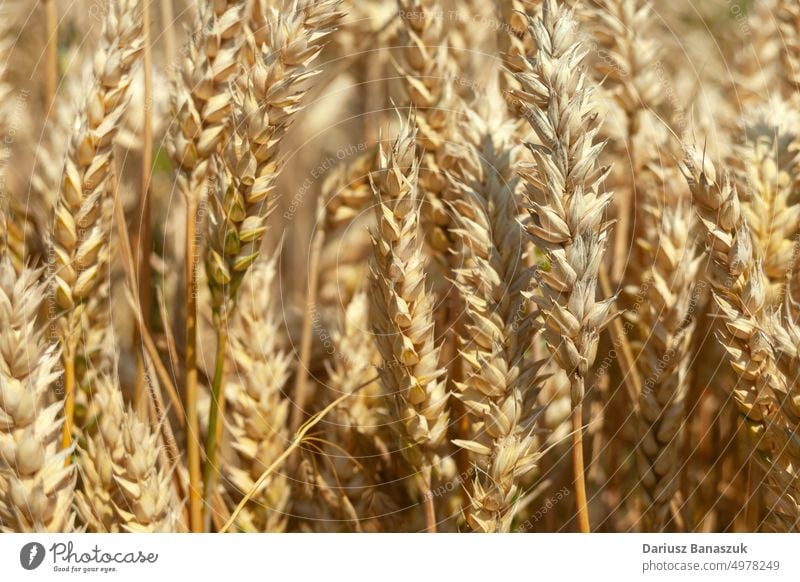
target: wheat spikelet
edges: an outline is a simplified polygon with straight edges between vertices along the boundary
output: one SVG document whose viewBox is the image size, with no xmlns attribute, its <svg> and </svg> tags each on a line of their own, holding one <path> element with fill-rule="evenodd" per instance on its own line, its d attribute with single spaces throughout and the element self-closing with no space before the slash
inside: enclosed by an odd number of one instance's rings
<svg viewBox="0 0 800 582">
<path fill-rule="evenodd" d="M 307 28 L 306 21 L 316 24 L 334 21 L 339 15 L 337 2 L 325 2 L 327 12 L 314 10 L 312 18 L 304 10 L 312 10 L 312 6 L 295 3 L 287 18 L 281 18 L 270 28 L 269 43 L 262 48 L 263 53 L 247 76 L 246 87 L 243 91 L 233 88 L 234 109 L 233 114 L 234 133 L 225 151 L 223 180 L 212 201 L 209 225 L 209 248 L 206 257 L 206 265 L 212 292 L 212 308 L 223 320 L 232 306 L 239 287 L 248 268 L 258 256 L 268 217 L 276 207 L 275 181 L 282 164 L 279 154 L 281 142 L 293 118 L 302 107 L 302 101 L 307 90 L 307 81 L 319 71 L 309 67 L 321 51 L 320 40 L 330 29 Z"/>
<path fill-rule="evenodd" d="M 230 339 L 231 343 L 232 373 L 226 391 L 230 400 L 227 426 L 231 437 L 231 445 L 237 455 L 236 464 L 229 464 L 222 469 L 234 507 L 245 493 L 251 490 L 259 476 L 285 449 L 289 440 L 288 419 L 290 401 L 281 395 L 291 372 L 291 358 L 282 345 L 279 323 L 274 312 L 275 296 L 272 291 L 275 274 L 275 261 L 259 261 L 254 265 L 242 294 L 240 308 L 231 324 Z M 262 486 L 254 498 L 256 502 L 245 507 L 235 524 L 244 531 L 276 532 L 285 530 L 290 491 L 288 476 L 279 472 L 272 475 Z"/>
<path fill-rule="evenodd" d="M 650 268 L 639 290 L 640 297 L 646 298 L 645 308 L 639 311 L 636 320 L 640 344 L 636 361 L 643 378 L 643 389 L 639 396 L 638 421 L 639 446 L 637 450 L 640 476 L 639 484 L 644 494 L 643 531 L 662 531 L 669 519 L 669 505 L 679 485 L 680 443 L 685 417 L 685 400 L 689 385 L 689 366 L 693 353 L 691 348 L 694 329 L 695 287 L 700 260 L 693 248 L 693 214 L 691 206 L 679 201 L 673 206 L 662 208 L 649 208 L 646 230 L 654 229 L 657 234 L 654 243 L 639 239 Z"/>
<path fill-rule="evenodd" d="M 93 386 L 95 398 L 101 411 L 96 433 L 87 437 L 85 446 L 80 447 L 79 456 L 83 487 L 76 495 L 76 506 L 82 521 L 90 532 L 179 532 L 181 505 L 170 484 L 171 468 L 164 467 L 159 461 L 158 433 L 151 430 L 150 426 L 124 405 L 119 384 L 110 376 L 98 376 Z"/>
<path fill-rule="evenodd" d="M 4 330 L 0 343 L 0 530 L 12 532 L 60 532 L 73 530 L 74 516 L 71 507 L 75 482 L 75 468 L 64 464 L 73 451 L 69 449 L 61 451 L 59 437 L 63 421 L 61 401 L 48 405 L 48 393 L 58 377 L 57 366 L 59 357 L 57 346 L 45 341 L 45 331 L 36 324 L 36 316 L 45 294 L 44 284 L 38 282 L 39 272 L 25 269 L 18 275 L 5 253 L 0 260 L 0 329 Z"/>
<path fill-rule="evenodd" d="M 744 206 L 747 222 L 754 239 L 754 253 L 761 262 L 768 284 L 766 291 L 766 303 L 773 306 L 781 304 L 787 275 L 795 268 L 797 261 L 798 235 L 800 228 L 800 205 L 796 195 L 800 184 L 800 174 L 797 170 L 797 157 L 796 147 L 800 125 L 800 114 L 787 103 L 775 100 L 768 107 L 746 117 L 746 131 L 747 141 L 736 149 L 735 166 L 738 170 L 738 188 L 747 194 Z"/>
<path fill-rule="evenodd" d="M 434 345 L 433 298 L 426 286 L 425 266 L 419 229 L 418 159 L 415 154 L 415 133 L 404 122 L 391 149 L 381 148 L 379 156 L 379 171 L 374 174 L 373 187 L 376 198 L 375 208 L 378 224 L 373 234 L 374 255 L 371 270 L 371 302 L 370 309 L 378 347 L 384 364 L 379 373 L 384 388 L 394 401 L 390 409 L 392 417 L 398 419 L 392 426 L 400 435 L 402 452 L 412 467 L 419 468 L 432 463 L 437 448 L 443 443 L 448 423 L 447 403 L 443 370 L 439 368 L 439 347 Z"/>
<path fill-rule="evenodd" d="M 458 395 L 471 417 L 471 440 L 454 440 L 455 444 L 473 453 L 475 465 L 468 520 L 474 530 L 485 532 L 509 532 L 514 518 L 520 479 L 533 471 L 540 455 L 533 427 L 538 412 L 535 408 L 537 394 L 536 367 L 527 353 L 532 335 L 533 318 L 529 316 L 524 295 L 531 287 L 532 273 L 523 260 L 525 234 L 518 220 L 514 191 L 518 180 L 513 171 L 511 138 L 515 127 L 511 124 L 489 125 L 472 112 L 467 112 L 466 130 L 477 132 L 477 145 L 468 157 L 476 161 L 466 180 L 457 180 L 455 186 L 458 197 L 452 204 L 458 227 L 454 230 L 461 242 L 462 266 L 456 270 L 457 283 L 465 302 L 465 333 L 460 350 L 465 366 L 463 382 L 457 382 Z"/>
</svg>

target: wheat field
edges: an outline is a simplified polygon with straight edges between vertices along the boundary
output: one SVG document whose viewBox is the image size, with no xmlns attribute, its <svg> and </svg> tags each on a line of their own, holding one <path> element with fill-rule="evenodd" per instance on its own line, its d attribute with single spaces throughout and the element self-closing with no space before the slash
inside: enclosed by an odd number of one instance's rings
<svg viewBox="0 0 800 582">
<path fill-rule="evenodd" d="M 800 529 L 800 6 L 795 0 L 163 0 L 1 0 L 0 16 L 0 532 L 792 532 Z"/>
</svg>

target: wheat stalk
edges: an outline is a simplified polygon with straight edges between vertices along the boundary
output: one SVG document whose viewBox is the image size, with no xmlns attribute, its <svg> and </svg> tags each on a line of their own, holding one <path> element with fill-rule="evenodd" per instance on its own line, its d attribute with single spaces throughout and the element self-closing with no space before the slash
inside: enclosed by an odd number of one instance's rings
<svg viewBox="0 0 800 582">
<path fill-rule="evenodd" d="M 589 525 L 583 483 L 581 432 L 585 379 L 596 355 L 599 332 L 607 324 L 614 297 L 596 302 L 597 279 L 608 236 L 608 224 L 604 222 L 604 215 L 612 197 L 611 193 L 600 193 L 608 169 L 598 167 L 598 158 L 604 143 L 595 143 L 598 116 L 593 112 L 592 91 L 582 65 L 586 50 L 576 38 L 574 15 L 552 0 L 545 0 L 542 16 L 529 20 L 529 28 L 538 49 L 535 55 L 526 57 L 526 69 L 515 76 L 523 88 L 512 93 L 522 105 L 527 121 L 542 143 L 528 145 L 535 162 L 521 164 L 519 171 L 525 183 L 525 192 L 532 220 L 527 229 L 550 263 L 550 269 L 536 271 L 542 294 L 535 298 L 545 318 L 544 337 L 557 365 L 566 372 L 570 380 L 575 444 L 573 448 L 581 531 L 588 531 Z"/>
<path fill-rule="evenodd" d="M 59 357 L 57 346 L 46 340 L 46 330 L 37 324 L 36 317 L 45 295 L 45 285 L 39 281 L 40 272 L 24 268 L 18 276 L 8 256 L 4 253 L 0 260 L 0 327 L 4 331 L 0 345 L 0 530 L 12 532 L 61 532 L 73 530 L 74 517 L 71 506 L 76 477 L 74 466 L 64 465 L 72 452 L 71 448 L 60 450 L 60 433 L 63 420 L 61 401 L 48 405 L 49 390 L 59 377 L 57 368 Z"/>
<path fill-rule="evenodd" d="M 383 362 L 380 375 L 384 388 L 393 400 L 391 414 L 396 420 L 392 425 L 400 437 L 402 453 L 412 468 L 422 472 L 424 501 L 428 504 L 427 524 L 429 531 L 435 529 L 435 520 L 431 514 L 430 473 L 438 448 L 444 441 L 448 423 L 447 400 L 444 372 L 439 366 L 439 349 L 434 342 L 433 297 L 426 286 L 425 263 L 419 229 L 420 199 L 418 189 L 419 162 L 415 152 L 416 131 L 403 121 L 391 149 L 381 146 L 378 171 L 374 174 L 375 210 L 378 224 L 373 234 L 374 255 L 371 270 L 371 315 L 377 343 Z"/>
<path fill-rule="evenodd" d="M 465 365 L 464 380 L 455 384 L 471 420 L 470 440 L 454 440 L 455 444 L 471 452 L 475 463 L 468 521 L 474 530 L 485 532 L 510 532 L 514 520 L 521 479 L 533 472 L 540 455 L 534 424 L 539 411 L 536 407 L 537 389 L 536 373 L 538 369 L 528 354 L 534 319 L 529 316 L 525 295 L 531 288 L 533 274 L 523 259 L 525 233 L 518 219 L 517 204 L 514 193 L 518 179 L 514 174 L 512 139 L 515 125 L 486 122 L 472 112 L 467 112 L 466 131 L 475 131 L 478 142 L 467 158 L 474 160 L 473 167 L 464 171 L 468 178 L 455 180 L 457 197 L 453 204 L 457 227 L 454 231 L 461 241 L 461 267 L 456 270 L 456 280 L 465 302 L 465 323 L 460 352 Z"/>
<path fill-rule="evenodd" d="M 214 3 L 212 8 L 207 6 L 195 26 L 193 36 L 186 45 L 180 80 L 176 83 L 170 108 L 176 122 L 166 141 L 166 148 L 177 169 L 176 183 L 186 203 L 186 229 L 184 245 L 185 277 L 185 318 L 186 342 L 184 362 L 184 386 L 187 422 L 186 441 L 190 482 L 190 520 L 192 532 L 202 531 L 201 461 L 199 439 L 197 356 L 197 270 L 199 257 L 197 232 L 201 218 L 200 210 L 205 202 L 208 183 L 215 178 L 210 173 L 211 158 L 223 141 L 231 107 L 231 93 L 227 85 L 238 69 L 237 57 L 241 52 L 243 40 L 241 33 L 243 2 L 233 0 Z"/>
</svg>

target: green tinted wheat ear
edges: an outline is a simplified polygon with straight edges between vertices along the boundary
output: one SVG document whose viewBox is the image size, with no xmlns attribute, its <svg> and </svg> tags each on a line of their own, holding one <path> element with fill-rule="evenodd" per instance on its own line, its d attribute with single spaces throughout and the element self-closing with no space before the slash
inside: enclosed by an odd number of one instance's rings
<svg viewBox="0 0 800 582">
<path fill-rule="evenodd" d="M 227 464 L 222 470 L 226 487 L 233 507 L 254 487 L 258 478 L 279 456 L 287 446 L 290 439 L 288 423 L 290 401 L 282 395 L 291 371 L 291 357 L 282 344 L 282 334 L 275 310 L 278 297 L 274 292 L 275 260 L 268 262 L 262 260 L 253 265 L 240 299 L 240 308 L 231 322 L 230 377 L 226 391 L 229 401 L 226 425 L 231 437 L 231 445 L 237 454 L 236 464 Z M 285 529 L 290 495 L 289 478 L 282 472 L 276 472 L 260 486 L 251 503 L 237 516 L 236 527 L 243 531 L 278 532 Z"/>
<path fill-rule="evenodd" d="M 531 288 L 532 272 L 522 259 L 526 236 L 518 220 L 517 204 L 514 193 L 518 181 L 512 166 L 512 138 L 514 125 L 489 126 L 475 114 L 468 114 L 468 128 L 477 133 L 479 142 L 467 158 L 476 161 L 464 180 L 456 180 L 455 186 L 458 198 L 452 203 L 457 226 L 454 231 L 461 241 L 461 267 L 456 270 L 457 283 L 465 302 L 465 326 L 460 349 L 464 364 L 463 381 L 456 384 L 459 398 L 470 415 L 472 440 L 454 442 L 472 453 L 475 462 L 468 521 L 474 530 L 484 532 L 510 532 L 520 491 L 520 479 L 532 473 L 540 454 L 534 424 L 536 419 L 537 369 L 529 354 L 534 319 L 528 313 L 526 294 Z"/>
<path fill-rule="evenodd" d="M 650 268 L 640 288 L 640 293 L 646 303 L 637 313 L 636 321 L 639 340 L 639 354 L 636 361 L 643 379 L 643 388 L 639 396 L 638 421 L 638 445 L 639 484 L 643 493 L 642 531 L 661 531 L 669 522 L 669 505 L 679 485 L 682 461 L 679 457 L 685 417 L 685 401 L 689 385 L 689 372 L 694 328 L 695 284 L 701 259 L 694 250 L 693 229 L 694 214 L 690 205 L 679 202 L 675 207 L 648 208 L 646 228 L 657 231 L 653 242 L 639 241 Z"/>
<path fill-rule="evenodd" d="M 244 91 L 234 88 L 233 133 L 224 154 L 225 178 L 212 200 L 210 219 L 209 246 L 206 262 L 212 293 L 212 307 L 223 321 L 231 308 L 239 286 L 249 266 L 258 256 L 268 217 L 274 211 L 278 197 L 275 191 L 275 181 L 281 167 L 280 144 L 295 115 L 301 110 L 309 79 L 319 72 L 311 66 L 321 51 L 320 41 L 327 32 L 307 27 L 305 14 L 295 3 L 289 15 L 271 24 L 268 43 L 264 46 L 253 68 L 248 74 Z M 331 20 L 337 14 L 337 3 L 327 2 Z"/>
<path fill-rule="evenodd" d="M 44 285 L 38 282 L 39 272 L 25 269 L 18 276 L 8 256 L 3 255 L 0 259 L 0 380 L 0 531 L 17 532 L 63 532 L 73 530 L 72 500 L 76 477 L 74 467 L 64 463 L 72 453 L 71 449 L 60 450 L 60 436 L 63 419 L 61 401 L 48 405 L 50 390 L 59 377 L 57 369 L 59 357 L 57 346 L 46 341 L 45 331 L 36 324 L 37 313 L 45 296 Z"/>
<path fill-rule="evenodd" d="M 96 432 L 86 438 L 86 444 L 78 451 L 82 478 L 82 490 L 76 495 L 76 504 L 81 520 L 90 532 L 179 532 L 182 507 L 171 486 L 171 468 L 162 466 L 159 460 L 159 434 L 152 431 L 148 423 L 138 418 L 132 410 L 124 405 L 119 384 L 108 375 L 96 378 L 93 389 L 100 411 Z"/>
<path fill-rule="evenodd" d="M 175 120 L 166 141 L 166 148 L 177 170 L 176 183 L 186 205 L 184 252 L 185 278 L 185 327 L 184 384 L 187 422 L 186 443 L 190 484 L 190 520 L 192 531 L 202 531 L 200 450 L 199 443 L 198 394 L 196 338 L 197 330 L 198 229 L 202 220 L 200 209 L 205 201 L 208 183 L 214 179 L 210 169 L 212 157 L 224 140 L 229 119 L 232 99 L 228 84 L 235 77 L 240 67 L 238 60 L 244 40 L 242 21 L 244 2 L 236 0 L 224 0 L 202 5 L 203 11 L 185 48 L 180 73 L 171 101 L 171 112 Z"/>
<path fill-rule="evenodd" d="M 522 88 L 511 93 L 522 105 L 525 117 L 542 144 L 528 145 L 535 162 L 520 165 L 520 174 L 525 184 L 525 193 L 532 219 L 527 229 L 548 260 L 549 268 L 536 271 L 542 293 L 536 298 L 545 320 L 544 336 L 558 366 L 565 371 L 570 380 L 575 438 L 574 455 L 581 529 L 587 532 L 589 524 L 581 487 L 582 482 L 581 413 L 586 377 L 596 355 L 599 333 L 607 323 L 614 297 L 596 302 L 598 275 L 608 239 L 608 226 L 604 217 L 612 195 L 600 191 L 608 169 L 600 168 L 597 160 L 604 144 L 594 142 L 598 130 L 597 115 L 593 110 L 592 90 L 582 65 L 586 50 L 577 39 L 576 24 L 572 13 L 553 0 L 545 0 L 542 16 L 529 20 L 529 28 L 537 50 L 527 61 L 526 69 L 515 76 Z"/>
<path fill-rule="evenodd" d="M 97 289 L 107 251 L 107 235 L 104 231 L 103 205 L 108 196 L 109 180 L 113 171 L 113 142 L 127 104 L 132 69 L 138 60 L 142 49 L 142 24 L 136 0 L 118 0 L 109 4 L 100 48 L 95 54 L 93 79 L 68 147 L 60 191 L 56 205 L 52 237 L 55 300 L 63 315 L 59 323 L 65 368 L 66 402 L 63 442 L 65 447 L 70 444 L 74 410 L 74 360 L 85 302 Z"/>
<path fill-rule="evenodd" d="M 448 424 L 447 399 L 444 372 L 439 366 L 439 348 L 434 343 L 433 296 L 427 287 L 419 221 L 420 201 L 418 189 L 419 162 L 415 153 L 415 132 L 404 123 L 391 149 L 381 147 L 378 172 L 374 175 L 373 186 L 376 198 L 375 210 L 378 224 L 373 234 L 374 255 L 371 270 L 371 315 L 379 351 L 384 362 L 380 374 L 384 388 L 392 398 L 390 413 L 396 420 L 393 425 L 400 437 L 402 451 L 412 468 L 423 471 L 423 494 L 430 510 L 430 469 L 438 448 L 444 441 Z M 435 522 L 429 510 L 428 529 L 435 529 Z"/>
<path fill-rule="evenodd" d="M 313 19 L 307 18 L 312 6 L 294 1 L 287 8 L 288 13 L 270 24 L 268 42 L 260 49 L 255 64 L 246 77 L 244 90 L 232 84 L 234 105 L 232 119 L 233 131 L 222 158 L 218 187 L 211 199 L 209 218 L 209 233 L 205 264 L 212 297 L 212 307 L 217 328 L 217 358 L 212 388 L 212 404 L 209 418 L 211 427 L 217 427 L 222 382 L 227 320 L 235 305 L 238 290 L 250 266 L 259 255 L 267 220 L 276 207 L 278 199 L 275 182 L 282 165 L 280 149 L 283 138 L 296 114 L 302 109 L 310 78 L 319 72 L 310 66 L 322 50 L 320 41 L 331 30 L 311 28 L 306 22 L 316 24 L 335 20 L 340 15 L 337 2 L 326 2 L 322 5 L 331 12 L 327 20 L 317 11 Z M 204 475 L 206 485 L 214 481 L 217 430 L 209 430 L 206 445 L 207 460 Z M 211 491 L 207 485 L 204 492 L 207 497 Z"/>
</svg>

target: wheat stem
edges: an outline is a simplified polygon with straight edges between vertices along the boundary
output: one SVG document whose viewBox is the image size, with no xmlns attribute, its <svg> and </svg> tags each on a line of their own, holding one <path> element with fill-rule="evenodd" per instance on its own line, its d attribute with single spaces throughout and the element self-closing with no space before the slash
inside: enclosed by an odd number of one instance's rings
<svg viewBox="0 0 800 582">
<path fill-rule="evenodd" d="M 572 447 L 573 472 L 575 481 L 574 486 L 576 497 L 576 507 L 578 519 L 579 529 L 581 533 L 590 533 L 590 522 L 588 509 L 586 489 L 583 444 L 583 440 L 582 403 L 578 403 L 573 409 L 571 416 L 573 442 Z M 578 380 L 582 383 L 582 378 Z"/>
<path fill-rule="evenodd" d="M 302 331 L 300 351 L 300 358 L 294 390 L 294 407 L 292 411 L 290 428 L 295 432 L 302 422 L 306 401 L 308 397 L 308 369 L 310 364 L 312 331 L 313 320 L 316 315 L 320 258 L 326 236 L 323 226 L 324 219 L 316 221 L 319 226 L 312 239 L 309 266 L 308 293 Z M 324 214 L 324 202 L 320 201 L 322 208 L 317 215 Z"/>
<path fill-rule="evenodd" d="M 205 465 L 203 473 L 203 502 L 204 519 L 207 523 L 211 497 L 216 486 L 219 469 L 217 465 L 217 453 L 219 437 L 221 430 L 222 418 L 220 414 L 224 397 L 224 367 L 227 342 L 227 322 L 217 326 L 217 348 L 214 373 L 212 381 L 209 420 L 205 448 Z"/>
<path fill-rule="evenodd" d="M 45 110 L 49 118 L 54 112 L 53 102 L 55 98 L 58 79 L 58 18 L 57 13 L 56 0 L 43 0 L 45 15 L 45 33 L 47 39 L 45 53 Z"/>
<path fill-rule="evenodd" d="M 136 249 L 138 291 L 141 310 L 145 318 L 144 324 L 149 327 L 149 315 L 151 311 L 151 280 L 150 257 L 152 246 L 150 216 L 150 178 L 152 170 L 153 152 L 152 117 L 152 68 L 150 22 L 150 0 L 141 0 L 142 12 L 142 26 L 143 48 L 142 52 L 144 85 L 144 105 L 140 191 L 135 219 L 139 225 L 134 245 Z M 147 401 L 146 395 L 143 352 L 138 351 L 136 358 L 137 369 L 134 396 L 134 409 L 141 414 Z M 135 334 L 134 343 L 139 344 L 138 334 Z"/>
<path fill-rule="evenodd" d="M 432 478 L 430 465 L 422 470 L 422 478 L 423 484 L 421 489 L 426 527 L 426 533 L 437 533 L 437 523 L 432 491 Z"/>
</svg>

